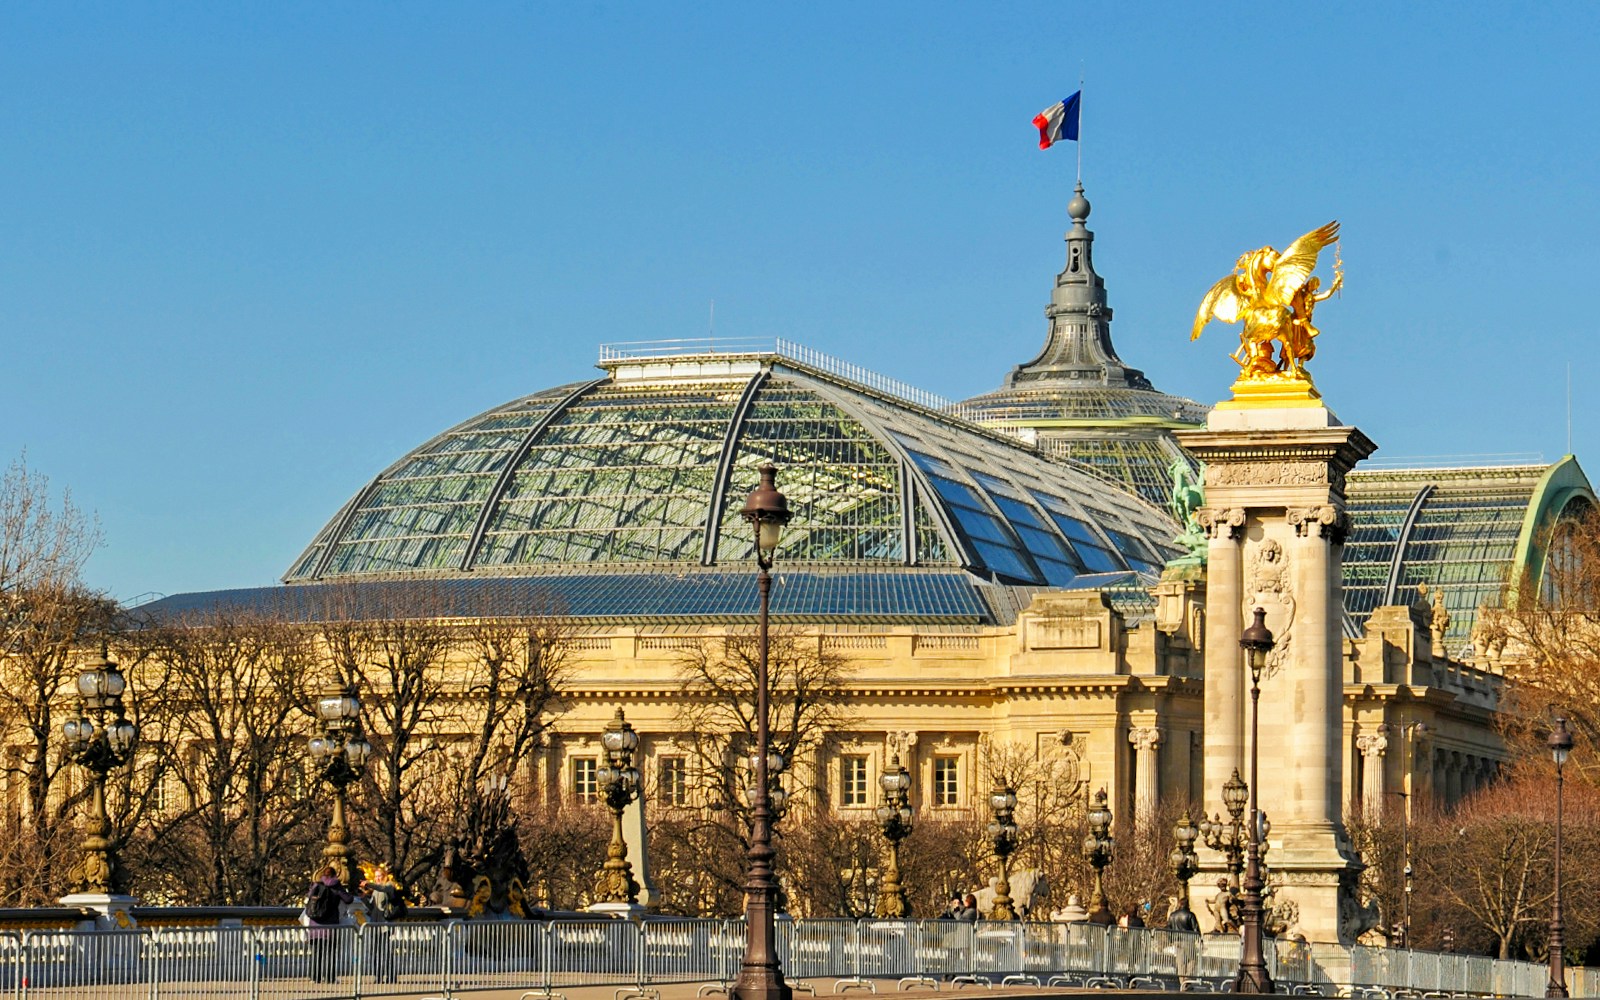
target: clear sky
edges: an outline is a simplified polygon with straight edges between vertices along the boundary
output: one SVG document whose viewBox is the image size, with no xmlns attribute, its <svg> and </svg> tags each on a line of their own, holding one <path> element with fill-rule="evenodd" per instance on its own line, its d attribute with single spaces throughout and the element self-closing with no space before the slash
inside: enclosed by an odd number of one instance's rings
<svg viewBox="0 0 1600 1000">
<path fill-rule="evenodd" d="M 1566 451 L 1565 371 L 1572 365 L 1574 450 L 1600 476 L 1600 400 L 1592 391 L 1600 216 L 1600 4 L 1284 4 L 574 3 L 7 4 L 0 7 L 0 459 L 18 455 L 99 515 L 106 543 L 87 569 L 90 582 L 120 597 L 272 583 L 348 496 L 402 453 L 455 422 L 529 391 L 591 377 L 600 343 L 704 336 L 713 298 L 719 337 L 783 336 L 955 399 L 986 391 L 1042 345 L 1050 279 L 1060 267 L 1075 157 L 1071 143 L 1039 152 L 1030 119 L 1085 78 L 1083 170 L 1120 353 L 1164 390 L 1211 402 L 1227 394 L 1235 329 L 1216 325 L 1194 346 L 1187 331 L 1199 298 L 1243 250 L 1284 242 L 1335 217 L 1343 223 L 1347 292 L 1321 309 L 1317 382 L 1336 411 L 1380 443 L 1379 457 Z"/>
</svg>

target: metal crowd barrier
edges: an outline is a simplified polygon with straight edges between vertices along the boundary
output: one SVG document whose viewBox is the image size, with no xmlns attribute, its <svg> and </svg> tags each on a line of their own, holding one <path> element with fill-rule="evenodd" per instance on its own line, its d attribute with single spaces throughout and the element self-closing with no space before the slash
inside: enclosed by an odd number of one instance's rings
<svg viewBox="0 0 1600 1000">
<path fill-rule="evenodd" d="M 578 985 L 652 986 L 676 981 L 726 985 L 737 976 L 744 945 L 743 921 L 653 918 L 642 923 L 619 919 L 371 924 L 364 927 L 154 928 L 125 931 L 0 931 L 0 1000 L 51 998 L 95 1000 L 160 1000 L 164 997 L 276 1000 L 428 993 L 449 998 L 487 989 L 551 992 Z M 871 980 L 1091 986 L 1223 991 L 1238 967 L 1238 938 L 1073 924 L 1007 922 L 782 920 L 777 925 L 777 944 L 786 979 L 836 979 L 835 990 Z M 1384 1000 L 1406 997 L 1542 996 L 1546 977 L 1545 966 L 1475 956 L 1360 947 L 1317 946 L 1268 940 L 1265 944 L 1269 967 L 1285 992 Z M 1571 982 L 1573 996 L 1600 996 L 1600 976 L 1575 968 Z"/>
</svg>

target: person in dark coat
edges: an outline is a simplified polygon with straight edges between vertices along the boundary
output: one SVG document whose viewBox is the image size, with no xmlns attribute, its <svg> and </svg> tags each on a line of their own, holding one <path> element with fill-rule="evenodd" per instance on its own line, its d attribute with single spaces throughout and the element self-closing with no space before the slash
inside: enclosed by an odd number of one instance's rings
<svg viewBox="0 0 1600 1000">
<path fill-rule="evenodd" d="M 312 982 L 337 983 L 337 938 L 336 929 L 342 921 L 342 906 L 351 903 L 354 897 L 341 883 L 333 866 L 325 866 L 310 885 L 304 911 L 311 951 Z"/>
</svg>

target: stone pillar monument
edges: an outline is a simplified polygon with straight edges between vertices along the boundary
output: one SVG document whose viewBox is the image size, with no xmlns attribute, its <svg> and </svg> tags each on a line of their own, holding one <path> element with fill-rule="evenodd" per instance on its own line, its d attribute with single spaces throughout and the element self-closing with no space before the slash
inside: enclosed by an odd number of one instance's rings
<svg viewBox="0 0 1600 1000">
<path fill-rule="evenodd" d="M 1341 550 L 1348 519 L 1344 510 L 1344 477 L 1375 445 L 1356 428 L 1344 426 L 1314 397 L 1294 401 L 1241 399 L 1236 398 L 1214 409 L 1204 430 L 1178 433 L 1182 444 L 1205 463 L 1205 506 L 1198 519 L 1209 530 L 1205 710 L 1205 796 L 1214 809 L 1223 783 L 1236 767 L 1246 775 L 1249 681 L 1238 641 L 1254 607 L 1263 608 L 1276 641 L 1260 685 L 1260 800 L 1272 824 L 1271 866 L 1278 907 L 1292 900 L 1299 911 L 1297 931 L 1313 941 L 1338 941 L 1355 908 L 1354 883 L 1358 867 L 1349 849 L 1342 822 L 1342 639 Z"/>
</svg>

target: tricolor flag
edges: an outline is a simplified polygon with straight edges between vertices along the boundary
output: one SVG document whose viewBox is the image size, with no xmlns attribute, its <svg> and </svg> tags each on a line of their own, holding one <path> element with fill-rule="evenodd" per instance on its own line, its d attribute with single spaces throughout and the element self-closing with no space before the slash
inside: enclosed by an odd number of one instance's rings
<svg viewBox="0 0 1600 1000">
<path fill-rule="evenodd" d="M 1076 141 L 1079 137 L 1080 90 L 1042 112 L 1033 119 L 1033 124 L 1039 129 L 1041 149 L 1048 149 L 1054 142 L 1064 139 Z"/>
</svg>

